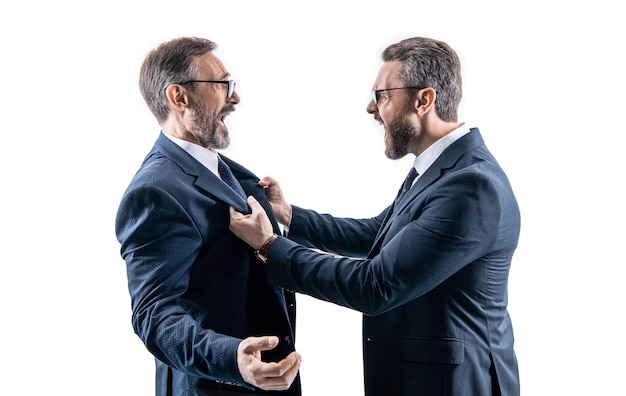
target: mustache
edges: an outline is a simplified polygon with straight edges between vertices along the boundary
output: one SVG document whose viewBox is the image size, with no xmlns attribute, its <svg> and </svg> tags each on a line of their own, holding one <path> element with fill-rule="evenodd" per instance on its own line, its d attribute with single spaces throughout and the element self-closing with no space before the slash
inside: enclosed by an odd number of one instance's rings
<svg viewBox="0 0 626 396">
<path fill-rule="evenodd" d="M 233 112 L 237 109 L 235 107 L 233 104 L 229 104 L 229 105 L 224 106 L 220 112 L 220 114 L 225 114 Z"/>
</svg>

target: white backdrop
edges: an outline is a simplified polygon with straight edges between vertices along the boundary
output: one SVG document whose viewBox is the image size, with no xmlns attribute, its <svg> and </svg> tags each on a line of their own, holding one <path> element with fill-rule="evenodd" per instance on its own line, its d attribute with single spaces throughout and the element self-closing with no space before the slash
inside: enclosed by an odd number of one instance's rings
<svg viewBox="0 0 626 396">
<path fill-rule="evenodd" d="M 63 1 L 4 2 L 0 7 L 2 145 L 0 150 L 2 239 L 0 354 L 4 367 L 0 376 L 0 393 L 8 395 L 60 394 L 67 395 L 153 395 L 154 389 L 153 360 L 132 330 L 125 269 L 114 233 L 114 218 L 122 193 L 159 133 L 158 126 L 141 98 L 137 84 L 139 67 L 146 53 L 164 40 L 193 34 L 217 41 L 218 54 L 236 81 L 241 103 L 227 120 L 233 144 L 224 152 L 258 174 L 277 177 L 291 203 L 343 216 L 366 217 L 378 214 L 393 198 L 413 158 L 390 162 L 383 154 L 382 128 L 364 111 L 381 61 L 380 54 L 387 45 L 409 36 L 422 35 L 445 40 L 457 50 L 463 63 L 464 93 L 460 118 L 480 128 L 487 144 L 510 177 L 522 210 L 522 234 L 510 276 L 510 312 L 513 320 L 523 395 L 616 394 L 624 391 L 624 294 L 622 282 L 625 203 L 622 151 L 625 78 L 622 14 L 612 0 L 589 2 L 532 0 L 513 5 L 492 1 L 318 1 L 305 3 L 282 1 L 77 2 Z M 297 348 L 304 358 L 301 369 L 304 396 L 362 395 L 360 314 L 299 295 Z"/>
</svg>

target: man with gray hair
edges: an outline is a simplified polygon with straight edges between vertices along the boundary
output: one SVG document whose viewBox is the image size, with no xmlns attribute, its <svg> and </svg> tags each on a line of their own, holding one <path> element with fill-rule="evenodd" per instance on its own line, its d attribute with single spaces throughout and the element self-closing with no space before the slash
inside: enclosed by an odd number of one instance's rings
<svg viewBox="0 0 626 396">
<path fill-rule="evenodd" d="M 132 302 L 132 323 L 135 331 L 156 359 L 156 395 L 214 395 L 275 394 L 297 396 L 301 394 L 298 374 L 300 359 L 294 348 L 295 316 L 294 294 L 268 284 L 261 267 L 256 264 L 253 251 L 229 230 L 229 206 L 247 212 L 246 196 L 255 196 L 267 212 L 275 231 L 279 229 L 258 178 L 248 170 L 217 152 L 228 147 L 230 140 L 225 120 L 239 102 L 234 82 L 223 64 L 214 54 L 215 44 L 207 39 L 183 37 L 162 44 L 148 54 L 141 68 L 140 85 L 142 95 L 161 127 L 161 133 L 122 197 L 115 224 L 116 232 L 127 267 L 128 284 Z"/>
</svg>

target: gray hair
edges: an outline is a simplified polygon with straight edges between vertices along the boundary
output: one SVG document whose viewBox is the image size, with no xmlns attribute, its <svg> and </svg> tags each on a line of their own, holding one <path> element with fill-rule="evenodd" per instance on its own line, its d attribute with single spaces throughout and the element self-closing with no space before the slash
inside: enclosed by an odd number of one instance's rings
<svg viewBox="0 0 626 396">
<path fill-rule="evenodd" d="M 161 44 L 147 55 L 141 67 L 139 82 L 141 93 L 147 105 L 160 124 L 167 119 L 169 112 L 165 90 L 170 84 L 183 82 L 195 79 L 199 73 L 194 58 L 212 51 L 218 46 L 210 40 L 193 37 L 182 37 Z"/>
</svg>

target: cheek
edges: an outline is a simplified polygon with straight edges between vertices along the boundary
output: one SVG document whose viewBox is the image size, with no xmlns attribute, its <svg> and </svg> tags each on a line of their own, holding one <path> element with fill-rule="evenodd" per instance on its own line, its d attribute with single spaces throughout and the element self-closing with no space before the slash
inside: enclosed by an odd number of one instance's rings
<svg viewBox="0 0 626 396">
<path fill-rule="evenodd" d="M 388 118 L 388 116 L 389 112 L 387 107 L 385 106 L 380 106 L 376 107 L 376 112 L 377 116 L 384 120 Z"/>
<path fill-rule="evenodd" d="M 386 125 L 392 122 L 397 116 L 396 112 L 389 108 L 382 108 L 384 109 L 379 109 L 379 115 L 384 124 Z"/>
</svg>

